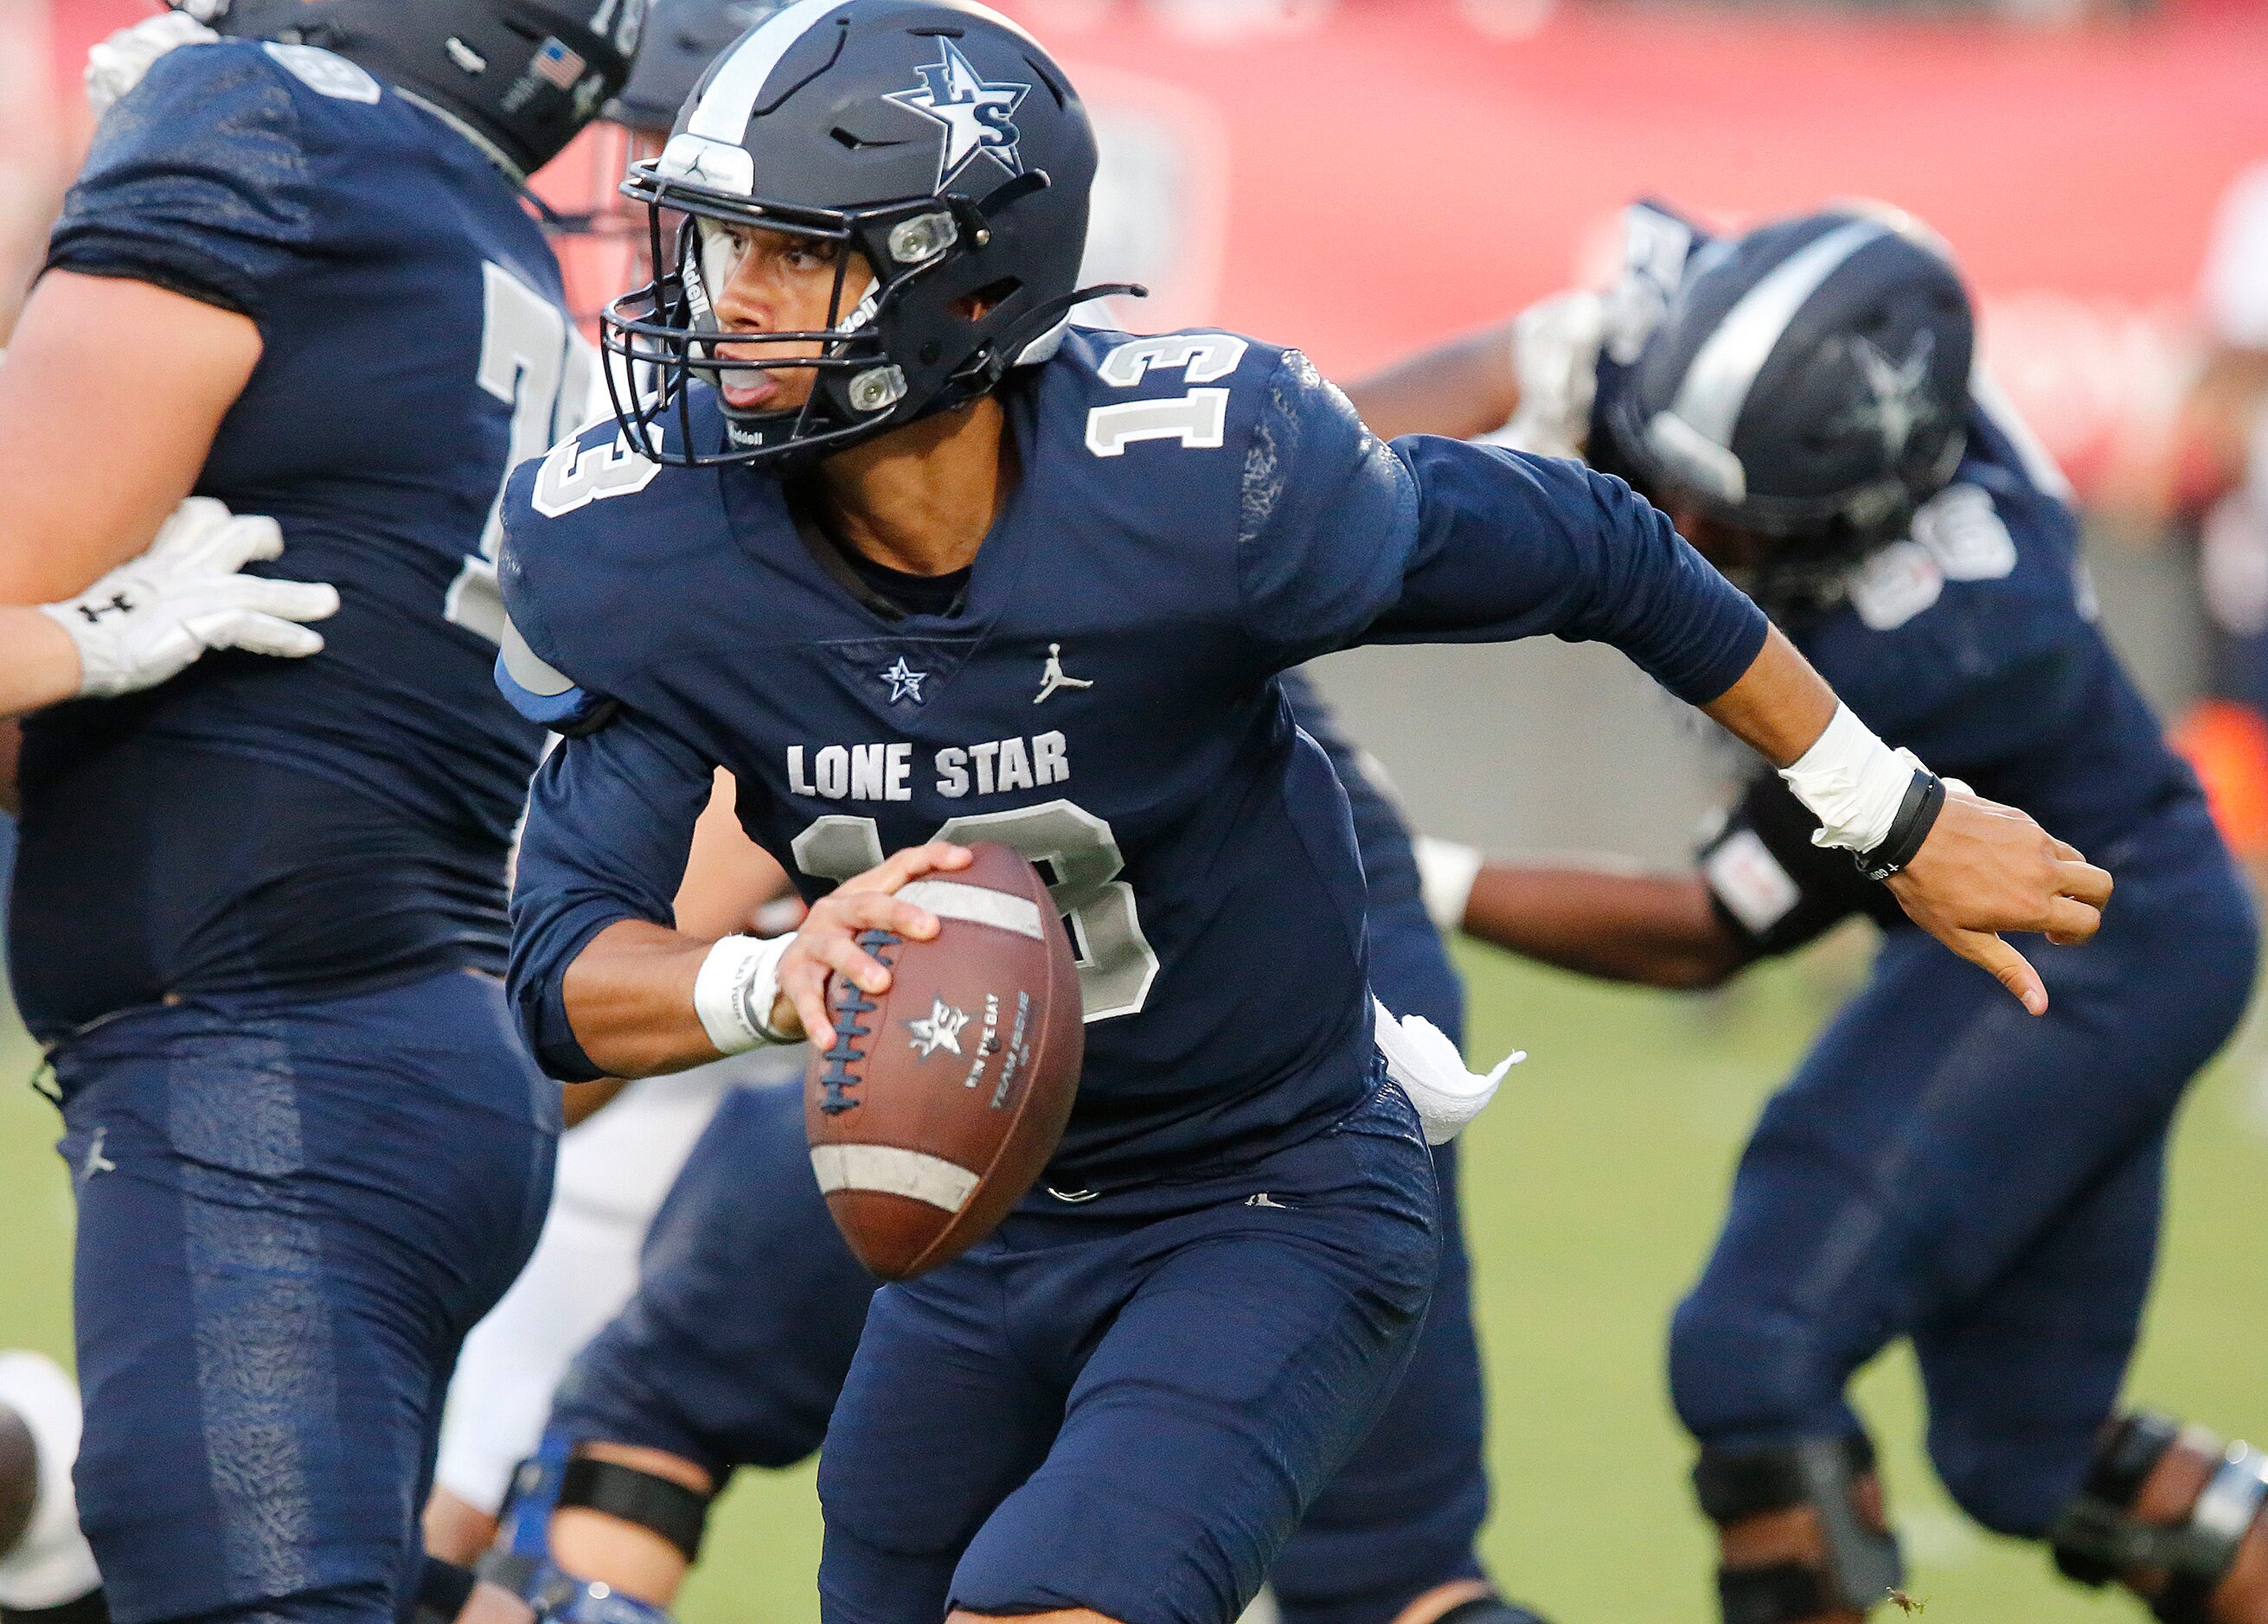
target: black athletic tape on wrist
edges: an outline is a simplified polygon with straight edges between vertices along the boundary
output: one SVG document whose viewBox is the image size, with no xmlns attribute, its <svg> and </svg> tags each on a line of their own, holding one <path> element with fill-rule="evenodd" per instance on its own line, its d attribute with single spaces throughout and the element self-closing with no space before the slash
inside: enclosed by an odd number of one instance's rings
<svg viewBox="0 0 2268 1624">
<path fill-rule="evenodd" d="M 1865 878 L 1880 883 L 1903 871 L 1919 852 L 1946 803 L 1947 791 L 1942 780 L 1926 770 L 1918 770 L 1900 805 L 1899 810 L 1885 839 L 1869 852 L 1852 854 Z"/>
<path fill-rule="evenodd" d="M 675 1547 L 690 1563 L 697 1560 L 711 1496 L 678 1482 L 621 1463 L 579 1456 L 568 1463 L 563 1473 L 557 1508 L 578 1507 L 592 1510 L 643 1527 Z"/>
</svg>

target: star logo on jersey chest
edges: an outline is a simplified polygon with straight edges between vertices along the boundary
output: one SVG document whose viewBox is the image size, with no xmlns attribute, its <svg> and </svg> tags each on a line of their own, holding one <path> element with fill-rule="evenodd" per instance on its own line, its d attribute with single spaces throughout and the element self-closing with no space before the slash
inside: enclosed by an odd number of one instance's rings
<svg viewBox="0 0 2268 1624">
<path fill-rule="evenodd" d="M 930 1016 L 903 1022 L 912 1034 L 909 1045 L 918 1057 L 926 1059 L 943 1048 L 957 1055 L 962 1054 L 960 1036 L 971 1019 L 969 1014 L 949 1004 L 940 997 L 935 997 Z"/>
<path fill-rule="evenodd" d="M 1031 92 L 1030 85 L 1016 82 L 989 83 L 951 38 L 940 38 L 941 61 L 917 68 L 922 83 L 917 87 L 888 94 L 885 99 L 940 126 L 943 137 L 936 187 L 939 189 L 980 153 L 988 153 L 1012 176 L 1024 173 L 1013 114 Z"/>
<path fill-rule="evenodd" d="M 895 704 L 909 699 L 917 704 L 925 702 L 922 687 L 931 673 L 911 669 L 903 655 L 900 654 L 893 665 L 878 673 L 890 687 L 889 703 Z"/>
</svg>

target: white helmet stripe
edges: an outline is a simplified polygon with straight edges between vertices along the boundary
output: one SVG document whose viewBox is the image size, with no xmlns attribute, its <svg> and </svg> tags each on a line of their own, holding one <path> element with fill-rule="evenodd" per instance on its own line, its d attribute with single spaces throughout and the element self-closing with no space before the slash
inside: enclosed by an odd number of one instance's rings
<svg viewBox="0 0 2268 1624">
<path fill-rule="evenodd" d="M 746 137 L 747 123 L 774 70 L 791 48 L 810 30 L 851 2 L 848 0 L 799 0 L 766 21 L 733 49 L 702 94 L 686 127 L 689 132 L 737 147 Z"/>
<path fill-rule="evenodd" d="M 1822 235 L 1764 276 L 1734 305 L 1694 356 L 1670 409 L 1683 425 L 1716 446 L 1730 449 L 1739 416 L 1761 371 L 1804 304 L 1835 270 L 1872 241 L 1894 234 L 1879 220 L 1858 218 Z"/>
</svg>

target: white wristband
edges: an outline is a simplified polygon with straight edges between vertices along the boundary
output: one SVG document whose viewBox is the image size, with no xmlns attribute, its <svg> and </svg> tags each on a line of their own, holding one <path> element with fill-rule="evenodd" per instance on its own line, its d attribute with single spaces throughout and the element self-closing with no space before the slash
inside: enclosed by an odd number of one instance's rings
<svg viewBox="0 0 2268 1624">
<path fill-rule="evenodd" d="M 1484 863 L 1483 854 L 1470 846 L 1428 836 L 1418 836 L 1414 843 L 1424 903 L 1438 930 L 1454 933 L 1462 928 L 1470 893 Z"/>
<path fill-rule="evenodd" d="M 770 1025 L 770 1016 L 778 995 L 778 965 L 794 936 L 762 938 L 736 935 L 725 937 L 713 944 L 698 972 L 694 994 L 695 1008 L 711 1042 L 725 1055 L 739 1054 L 762 1045 L 792 1041 Z"/>
<path fill-rule="evenodd" d="M 1778 773 L 1800 801 L 1818 818 L 1822 827 L 1813 837 L 1815 845 L 1864 853 L 1877 848 L 1888 838 L 1904 799 L 1922 764 L 1909 750 L 1893 750 L 1847 708 L 1840 704 L 1825 731 L 1798 761 Z"/>
</svg>

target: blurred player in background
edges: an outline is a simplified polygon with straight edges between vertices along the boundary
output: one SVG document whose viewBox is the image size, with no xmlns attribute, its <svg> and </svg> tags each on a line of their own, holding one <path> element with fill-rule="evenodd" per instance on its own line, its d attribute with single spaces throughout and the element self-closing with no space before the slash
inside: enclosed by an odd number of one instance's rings
<svg viewBox="0 0 2268 1624">
<path fill-rule="evenodd" d="M 2174 506 L 2201 508 L 2200 562 L 2203 595 L 2213 636 L 2206 698 L 2183 718 L 2176 739 L 2199 771 L 2223 834 L 2253 871 L 2256 885 L 2268 884 L 2268 164 L 2241 174 L 2222 200 L 2199 289 L 2206 353 L 2183 415 L 2183 459 L 2166 477 Z"/>
<path fill-rule="evenodd" d="M 1326 758 L 1290 724 L 1277 672 L 1359 640 L 1561 634 L 1612 641 L 1761 748 L 1944 938 L 2044 1002 L 2003 925 L 2091 935 L 2110 881 L 2019 813 L 1949 790 L 1859 725 L 1787 643 L 1624 488 L 1567 465 L 1429 440 L 1381 446 L 1300 356 L 1218 333 L 1145 339 L 1064 327 L 1084 244 L 1093 136 L 1062 72 L 1031 39 L 975 6 L 807 0 L 761 26 L 714 67 L 639 187 L 653 212 L 658 282 L 609 313 L 608 335 L 661 386 L 513 477 L 500 570 L 512 616 L 497 676 L 526 713 L 570 735 L 536 778 L 514 898 L 513 993 L 537 1057 L 561 1077 L 658 1074 L 804 1033 L 830 1042 L 821 992 L 829 971 L 875 992 L 888 978 L 856 940 L 867 929 L 925 941 L 938 928 L 896 886 L 968 861 L 961 838 L 1013 841 L 1050 863 L 1081 944 L 1089 1039 L 1078 1105 L 1044 1192 L 958 1261 L 878 1293 L 826 1440 L 821 1595 L 827 1617 L 931 1624 L 946 1611 L 1226 1623 L 1393 1390 L 1432 1290 L 1440 1221 L 1421 1124 L 1447 1135 L 1484 1090 L 1406 1094 L 1385 1082 L 1366 989 L 1361 869 Z M 794 937 L 698 939 L 667 923 L 693 825 L 718 764 L 734 773 L 742 825 L 793 869 L 812 910 Z"/>
<path fill-rule="evenodd" d="M 587 356 L 563 312 L 556 266 L 520 189 L 625 77 L 644 1 L 570 6 L 547 0 L 247 0 L 208 22 L 166 16 L 126 43 L 141 78 L 105 116 L 0 372 L 0 601 L 30 605 L 80 593 L 141 548 L 189 491 L 275 516 L 288 555 L 264 572 L 334 583 L 340 600 L 320 657 L 288 665 L 224 653 L 147 696 L 50 709 L 27 724 L 9 964 L 26 1021 L 51 1050 L 78 1206 L 75 1333 L 87 1420 L 75 1469 L 78 1509 L 115 1617 L 392 1620 L 415 1601 L 450 1617 L 472 1596 L 471 1576 L 424 1566 L 416 1536 L 442 1392 L 459 1341 L 527 1255 L 548 1195 L 558 1099 L 516 1044 L 501 1000 L 505 852 L 541 737 L 494 699 L 493 509 L 512 460 L 541 450 L 581 413 Z"/>
<path fill-rule="evenodd" d="M 1504 329 L 1401 366 L 1355 392 L 1373 428 L 1500 434 L 1618 472 L 1672 512 L 1683 533 L 1754 595 L 1883 735 L 2080 838 L 2120 877 L 2105 929 L 2086 945 L 2039 948 L 2053 1003 L 2044 1020 L 2014 1018 L 1997 989 L 1907 925 L 1776 780 L 1758 776 L 1684 876 L 1575 865 L 1488 863 L 1461 848 L 1427 848 L 1438 918 L 1564 968 L 1666 987 L 1708 987 L 1859 914 L 1885 928 L 1872 974 L 1769 1107 L 1741 1164 L 1719 1247 L 1674 1323 L 1668 1365 L 1677 1412 L 1702 1445 L 1695 1487 L 1721 1534 L 1727 1624 L 1848 1621 L 1893 1598 L 1902 1572 L 1867 1433 L 1845 1396 L 1851 1375 L 1895 1338 L 1912 1341 L 1929 1400 L 1931 1459 L 1955 1502 L 1995 1532 L 2050 1541 L 2065 1573 L 2094 1584 L 2123 1578 L 2172 1624 L 2268 1620 L 2268 1458 L 2146 1413 L 2114 1415 L 2154 1261 L 2168 1124 L 2190 1080 L 2229 1036 L 2251 990 L 2255 920 L 2197 789 L 2099 634 L 2063 481 L 1971 374 L 1972 313 L 1941 246 L 1900 217 L 1828 210 L 1717 241 L 1669 211 L 1642 203 L 1629 211 L 1626 268 L 1610 291 L 1547 300 Z"/>
</svg>

